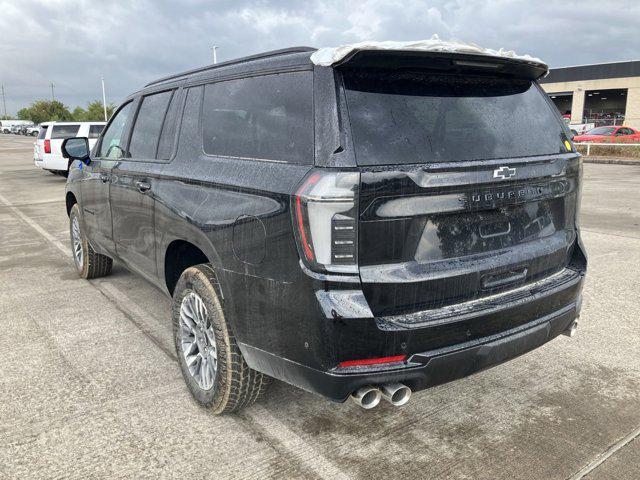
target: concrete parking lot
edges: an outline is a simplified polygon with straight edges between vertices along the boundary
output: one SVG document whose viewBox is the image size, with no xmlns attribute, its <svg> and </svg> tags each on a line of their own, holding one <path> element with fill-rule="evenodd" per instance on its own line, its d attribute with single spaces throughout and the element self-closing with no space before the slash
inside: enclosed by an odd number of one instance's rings
<svg viewBox="0 0 640 480">
<path fill-rule="evenodd" d="M 585 164 L 581 222 L 590 263 L 580 327 L 576 338 L 561 337 L 539 349 L 506 364 L 471 377 L 414 395 L 408 405 L 398 409 L 384 403 L 370 412 L 351 403 L 335 404 L 276 381 L 261 403 L 235 416 L 214 417 L 194 403 L 183 383 L 173 350 L 168 297 L 118 264 L 110 277 L 92 281 L 79 280 L 72 266 L 63 193 L 65 179 L 37 169 L 32 162 L 32 139 L 0 134 L 0 478 L 346 478 L 470 478 L 499 479 L 640 478 L 640 196 L 640 166 Z"/>
</svg>

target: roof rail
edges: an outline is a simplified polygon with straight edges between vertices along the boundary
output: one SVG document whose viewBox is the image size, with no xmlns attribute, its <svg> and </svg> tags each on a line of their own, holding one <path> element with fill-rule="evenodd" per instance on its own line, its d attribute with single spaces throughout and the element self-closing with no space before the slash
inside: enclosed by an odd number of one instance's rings
<svg viewBox="0 0 640 480">
<path fill-rule="evenodd" d="M 315 48 L 303 46 L 283 49 L 275 50 L 243 57 L 211 65 L 190 70 L 180 73 L 160 78 L 145 85 L 147 87 L 167 81 L 189 75 L 227 66 L 271 57 L 296 53 L 311 52 L 316 50 Z"/>
</svg>

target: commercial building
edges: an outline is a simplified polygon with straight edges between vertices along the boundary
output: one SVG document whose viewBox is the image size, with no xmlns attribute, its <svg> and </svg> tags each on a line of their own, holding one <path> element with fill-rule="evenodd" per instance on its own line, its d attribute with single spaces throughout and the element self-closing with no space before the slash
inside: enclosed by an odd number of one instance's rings
<svg viewBox="0 0 640 480">
<path fill-rule="evenodd" d="M 623 123 L 627 126 L 640 128 L 640 60 L 567 67 L 551 69 L 549 73 L 540 83 L 562 114 L 571 118 L 571 123 L 594 123 L 598 125 L 619 125 Z"/>
</svg>

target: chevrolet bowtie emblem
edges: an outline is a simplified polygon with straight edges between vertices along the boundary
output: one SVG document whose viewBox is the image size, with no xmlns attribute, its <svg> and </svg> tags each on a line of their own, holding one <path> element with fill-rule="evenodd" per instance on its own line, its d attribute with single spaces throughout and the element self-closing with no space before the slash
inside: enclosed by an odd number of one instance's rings
<svg viewBox="0 0 640 480">
<path fill-rule="evenodd" d="M 505 179 L 513 177 L 516 173 L 516 169 L 515 168 L 511 168 L 507 166 L 501 166 L 501 167 L 493 171 L 493 178 Z"/>
</svg>

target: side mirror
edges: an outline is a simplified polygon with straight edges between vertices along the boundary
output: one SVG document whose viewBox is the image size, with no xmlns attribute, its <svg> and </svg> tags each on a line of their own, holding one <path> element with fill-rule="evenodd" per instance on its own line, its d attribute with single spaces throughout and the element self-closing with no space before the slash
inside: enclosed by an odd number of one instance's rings
<svg viewBox="0 0 640 480">
<path fill-rule="evenodd" d="M 62 144 L 61 149 L 63 157 L 72 161 L 79 160 L 84 163 L 88 163 L 90 151 L 89 150 L 88 138 L 83 137 L 66 138 Z"/>
</svg>

